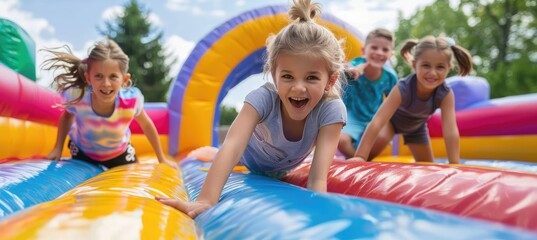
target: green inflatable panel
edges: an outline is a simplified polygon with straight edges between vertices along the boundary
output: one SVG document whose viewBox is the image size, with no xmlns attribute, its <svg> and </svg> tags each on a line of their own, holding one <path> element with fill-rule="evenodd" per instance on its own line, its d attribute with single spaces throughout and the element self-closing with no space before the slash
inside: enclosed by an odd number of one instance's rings
<svg viewBox="0 0 537 240">
<path fill-rule="evenodd" d="M 5 65 L 31 80 L 36 81 L 35 53 L 35 44 L 32 38 L 28 34 L 28 33 L 15 23 L 9 20 L 0 18 L 0 63 Z"/>
</svg>

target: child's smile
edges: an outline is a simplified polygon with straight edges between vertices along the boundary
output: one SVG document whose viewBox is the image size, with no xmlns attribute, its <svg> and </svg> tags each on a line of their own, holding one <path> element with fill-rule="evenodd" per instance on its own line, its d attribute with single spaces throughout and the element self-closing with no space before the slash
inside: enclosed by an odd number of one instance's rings
<svg viewBox="0 0 537 240">
<path fill-rule="evenodd" d="M 305 106 L 309 100 L 310 99 L 304 98 L 289 98 L 290 101 L 293 106 L 297 108 L 301 108 Z"/>
<path fill-rule="evenodd" d="M 423 89 L 419 92 L 430 92 L 443 83 L 449 71 L 450 67 L 449 57 L 436 50 L 428 50 L 423 52 L 418 60 L 414 64 L 418 81 L 418 89 Z"/>
<path fill-rule="evenodd" d="M 283 110 L 290 119 L 297 121 L 304 120 L 323 97 L 325 90 L 329 89 L 328 83 L 329 77 L 328 68 L 326 64 L 321 58 L 311 56 L 285 54 L 281 53 L 276 62 L 276 69 L 273 76 L 280 98 L 282 102 Z"/>
<path fill-rule="evenodd" d="M 86 79 L 93 89 L 93 94 L 95 98 L 94 104 L 100 105 L 113 105 L 118 93 L 125 81 L 129 81 L 128 80 L 130 76 L 123 73 L 119 66 L 118 62 L 113 60 L 106 60 L 102 61 L 94 61 L 91 68 L 86 74 Z M 103 106 L 96 106 L 101 107 Z"/>
<path fill-rule="evenodd" d="M 390 41 L 382 37 L 376 37 L 372 38 L 365 48 L 364 53 L 368 63 L 372 66 L 376 68 L 381 68 L 389 59 L 393 55 L 392 47 L 393 43 Z"/>
</svg>

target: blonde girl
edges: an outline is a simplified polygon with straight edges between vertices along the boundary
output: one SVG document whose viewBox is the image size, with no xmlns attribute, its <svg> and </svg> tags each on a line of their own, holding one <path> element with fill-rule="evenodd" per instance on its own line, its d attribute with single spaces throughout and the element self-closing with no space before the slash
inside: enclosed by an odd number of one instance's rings
<svg viewBox="0 0 537 240">
<path fill-rule="evenodd" d="M 320 5 L 307 0 L 294 0 L 289 12 L 289 16 L 292 22 L 277 34 L 267 39 L 267 58 L 264 71 L 274 78 L 274 84 L 268 83 L 246 95 L 244 106 L 233 123 L 220 150 L 217 154 L 209 171 L 198 198 L 193 202 L 184 202 L 180 200 L 157 198 L 161 202 L 176 208 L 193 218 L 217 203 L 225 183 L 234 167 L 239 161 L 253 173 L 276 178 L 284 176 L 303 161 L 312 151 L 316 147 L 307 186 L 311 190 L 326 192 L 328 169 L 334 157 L 340 133 L 346 119 L 345 107 L 340 97 L 341 84 L 338 80 L 345 58 L 341 44 L 329 30 L 314 22 L 314 17 L 320 13 Z"/>
</svg>

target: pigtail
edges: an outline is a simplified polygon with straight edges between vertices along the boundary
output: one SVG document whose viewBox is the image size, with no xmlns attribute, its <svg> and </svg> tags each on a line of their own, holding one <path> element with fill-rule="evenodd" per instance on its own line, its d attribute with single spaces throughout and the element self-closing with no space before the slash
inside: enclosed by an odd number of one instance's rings
<svg viewBox="0 0 537 240">
<path fill-rule="evenodd" d="M 67 105 L 72 105 L 78 103 L 83 97 L 88 85 L 84 75 L 87 70 L 87 63 L 73 55 L 69 47 L 65 45 L 63 47 L 67 52 L 58 51 L 50 49 L 43 50 L 53 55 L 52 57 L 44 61 L 42 70 L 60 71 L 61 73 L 54 77 L 52 84 L 56 85 L 59 92 L 64 92 L 71 88 L 76 88 L 81 90 L 80 95 L 73 100 L 64 104 Z"/>
<path fill-rule="evenodd" d="M 454 57 L 458 64 L 459 75 L 463 76 L 467 75 L 471 72 L 473 68 L 472 65 L 472 61 L 470 53 L 464 48 L 458 45 L 457 45 L 450 46 L 454 56 Z"/>
<path fill-rule="evenodd" d="M 416 47 L 418 43 L 418 40 L 412 39 L 410 39 L 403 43 L 403 45 L 400 51 L 400 55 L 405 62 L 412 66 L 414 60 L 413 51 L 414 47 Z"/>
</svg>

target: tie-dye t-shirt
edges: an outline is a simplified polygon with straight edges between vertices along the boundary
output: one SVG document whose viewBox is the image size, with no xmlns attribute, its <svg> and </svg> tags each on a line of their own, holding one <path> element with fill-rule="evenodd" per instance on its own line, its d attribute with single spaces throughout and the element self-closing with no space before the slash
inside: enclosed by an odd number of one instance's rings
<svg viewBox="0 0 537 240">
<path fill-rule="evenodd" d="M 113 113 L 109 116 L 102 116 L 94 112 L 91 103 L 91 97 L 89 88 L 79 103 L 66 107 L 66 111 L 75 115 L 75 119 L 69 133 L 71 141 L 75 143 L 81 151 L 91 158 L 98 161 L 105 161 L 113 158 L 121 154 L 125 151 L 130 140 L 130 131 L 129 126 L 134 117 L 143 111 L 143 107 L 144 97 L 138 88 L 132 87 L 128 89 L 121 89 L 116 100 L 116 104 Z M 74 100 L 79 94 L 81 90 L 71 88 L 63 93 L 63 96 L 66 101 Z"/>
</svg>

